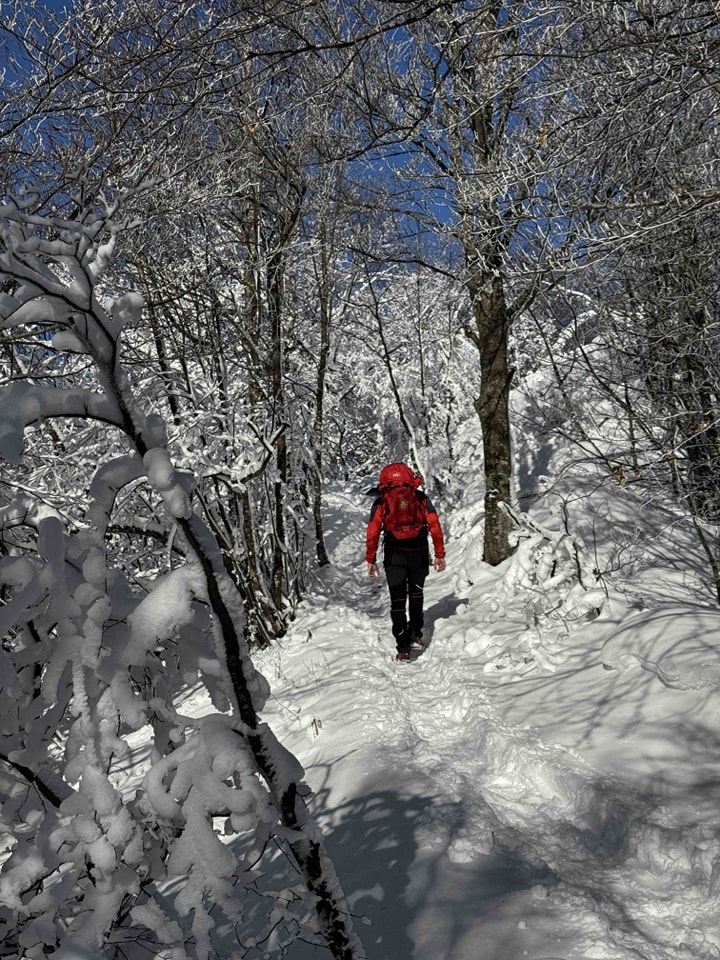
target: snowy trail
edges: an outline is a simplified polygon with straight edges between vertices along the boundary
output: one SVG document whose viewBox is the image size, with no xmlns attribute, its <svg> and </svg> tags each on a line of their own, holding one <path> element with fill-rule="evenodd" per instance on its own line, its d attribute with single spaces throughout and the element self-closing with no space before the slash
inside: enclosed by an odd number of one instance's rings
<svg viewBox="0 0 720 960">
<path fill-rule="evenodd" d="M 426 588 L 426 649 L 411 665 L 394 662 L 384 583 L 371 583 L 364 577 L 362 508 L 351 495 L 335 495 L 336 528 L 349 533 L 330 537 L 334 562 L 314 596 L 305 603 L 288 637 L 259 663 L 274 688 L 268 720 L 304 764 L 328 833 L 328 842 L 354 911 L 371 923 L 359 926 L 370 960 L 481 960 L 682 960 L 709 960 L 720 956 L 716 882 L 720 868 L 715 808 L 720 778 L 717 758 L 708 750 L 696 794 L 662 790 L 644 752 L 649 727 L 626 737 L 623 690 L 629 711 L 637 710 L 638 696 L 661 697 L 669 710 L 677 697 L 650 669 L 629 677 L 602 669 L 602 638 L 614 625 L 588 629 L 587 650 L 578 637 L 563 654 L 561 668 L 552 673 L 519 665 L 512 671 L 488 655 L 523 619 L 510 608 L 497 623 L 455 591 L 452 544 L 447 574 L 430 576 Z M 707 691 L 699 691 L 689 707 L 686 690 L 682 695 L 687 737 Z M 296 945 L 292 958 L 317 956 L 310 948 Z M 495 582 L 488 573 L 486 588 L 490 606 Z"/>
</svg>

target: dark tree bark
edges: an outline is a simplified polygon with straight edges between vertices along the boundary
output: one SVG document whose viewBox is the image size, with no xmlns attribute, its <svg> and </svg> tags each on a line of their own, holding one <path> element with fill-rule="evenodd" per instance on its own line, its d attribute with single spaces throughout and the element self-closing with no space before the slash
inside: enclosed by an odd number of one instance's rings
<svg viewBox="0 0 720 960">
<path fill-rule="evenodd" d="M 510 320 L 499 272 L 490 275 L 485 271 L 474 271 L 472 260 L 468 265 L 468 287 L 473 310 L 474 327 L 466 326 L 465 332 L 478 349 L 481 377 L 479 394 L 473 403 L 479 418 L 483 440 L 485 483 L 484 505 L 485 516 L 483 560 L 493 566 L 505 560 L 511 551 L 508 537 L 513 524 L 502 504 L 510 505 L 512 496 L 512 453 L 509 404 L 512 375 L 508 357 L 508 339 Z"/>
</svg>

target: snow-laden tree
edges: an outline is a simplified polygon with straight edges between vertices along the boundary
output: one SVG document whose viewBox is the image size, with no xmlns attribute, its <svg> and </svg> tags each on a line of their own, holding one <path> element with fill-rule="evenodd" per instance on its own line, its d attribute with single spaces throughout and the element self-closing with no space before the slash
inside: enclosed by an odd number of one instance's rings
<svg viewBox="0 0 720 960">
<path fill-rule="evenodd" d="M 566 11 L 568 28 L 562 40 L 563 54 L 552 65 L 558 85 L 565 76 L 568 95 L 557 100 L 545 136 L 554 165 L 546 187 L 559 216 L 565 218 L 561 239 L 548 255 L 555 283 L 544 288 L 517 331 L 522 347 L 543 345 L 529 365 L 548 362 L 557 385 L 537 400 L 536 409 L 547 425 L 572 438 L 609 478 L 635 486 L 646 497 L 665 500 L 678 522 L 693 525 L 705 553 L 716 595 L 720 583 L 717 546 L 718 438 L 717 353 L 718 270 L 716 265 L 718 185 L 717 74 L 711 65 L 720 30 L 712 3 L 677 0 L 649 0 L 641 5 L 581 3 Z"/>
<path fill-rule="evenodd" d="M 472 409 L 470 397 L 476 384 L 477 374 L 472 351 L 462 330 L 469 307 L 461 285 L 428 269 L 365 265 L 364 273 L 347 293 L 349 310 L 342 347 L 337 352 L 334 365 L 340 376 L 346 370 L 345 382 L 352 382 L 351 403 L 344 412 L 346 427 L 354 431 L 355 452 L 367 472 L 376 472 L 381 460 L 409 460 L 422 475 L 428 490 L 439 491 L 453 488 L 453 435 Z"/>
<path fill-rule="evenodd" d="M 39 32 L 37 42 L 39 67 L 24 88 L 25 118 L 43 102 L 38 125 L 60 125 L 71 133 L 63 151 L 54 142 L 47 158 L 41 146 L 35 161 L 44 171 L 48 191 L 78 164 L 86 166 L 97 182 L 109 182 L 141 163 L 159 179 L 113 267 L 116 277 L 141 289 L 147 306 L 146 327 L 127 338 L 128 358 L 148 397 L 160 406 L 174 427 L 175 455 L 199 468 L 197 495 L 242 595 L 254 640 L 266 643 L 282 633 L 318 562 L 324 562 L 321 499 L 323 430 L 324 362 L 317 369 L 318 384 L 309 392 L 304 370 L 318 326 L 321 353 L 328 354 L 328 276 L 316 271 L 315 246 L 299 240 L 318 233 L 328 262 L 337 260 L 338 219 L 332 211 L 332 184 L 347 149 L 347 98 L 336 78 L 344 64 L 332 50 L 334 23 L 323 5 L 277 4 L 268 19 L 246 5 L 181 4 L 160 0 L 141 12 L 133 5 L 79 4 L 60 33 Z M 40 26 L 29 4 L 19 33 Z M 287 276 L 290 259 L 304 282 L 298 291 Z M 49 63 L 61 64 L 56 84 L 48 83 Z M 305 35 L 325 52 L 311 55 Z M 302 249 L 308 252 L 308 264 L 297 263 Z"/>
<path fill-rule="evenodd" d="M 366 104 L 368 122 L 384 134 L 376 158 L 363 169 L 379 204 L 384 204 L 395 227 L 395 238 L 381 251 L 400 260 L 423 263 L 451 276 L 463 287 L 470 306 L 462 327 L 476 349 L 480 374 L 474 401 L 483 439 L 485 486 L 485 560 L 494 565 L 509 557 L 511 521 L 503 505 L 514 503 L 513 472 L 509 399 L 514 371 L 511 349 L 511 326 L 541 288 L 546 267 L 542 254 L 552 216 L 544 210 L 544 181 L 548 174 L 545 127 L 555 92 L 548 85 L 549 63 L 563 19 L 555 4 L 478 2 L 438 5 L 388 39 L 384 53 L 386 69 L 368 68 Z"/>
<path fill-rule="evenodd" d="M 29 487 L 4 496 L 2 507 L 2 675 L 4 709 L 0 739 L 3 825 L 8 838 L 0 883 L 6 954 L 38 958 L 62 947 L 128 951 L 137 938 L 179 957 L 209 957 L 218 938 L 234 929 L 237 941 L 271 952 L 295 936 L 319 932 L 337 958 L 361 955 L 338 883 L 305 803 L 301 769 L 258 717 L 268 688 L 248 657 L 242 601 L 195 495 L 197 479 L 190 471 L 177 471 L 169 453 L 166 420 L 139 404 L 132 370 L 123 366 L 123 338 L 139 324 L 145 306 L 139 293 L 111 289 L 107 271 L 138 190 L 107 192 L 89 207 L 72 195 L 67 217 L 44 213 L 34 192 L 6 199 L 1 210 L 0 321 L 8 349 L 25 362 L 31 340 L 35 366 L 19 375 L 10 369 L 0 396 L 0 455 L 16 463 L 54 423 L 99 424 L 107 439 L 109 454 L 90 448 L 94 461 L 87 510 L 66 520 Z M 117 503 L 130 488 L 141 489 L 170 545 L 163 565 L 133 584 L 115 561 L 110 531 Z M 300 874 L 269 899 L 265 927 L 243 931 L 242 888 L 258 879 L 264 849 L 272 842 L 287 848 Z M 148 771 L 136 795 L 123 794 L 117 777 L 139 730 L 149 737 Z M 177 695 L 198 682 L 206 688 L 211 707 L 197 720 L 182 714 Z M 63 367 L 67 354 L 81 361 Z"/>
</svg>

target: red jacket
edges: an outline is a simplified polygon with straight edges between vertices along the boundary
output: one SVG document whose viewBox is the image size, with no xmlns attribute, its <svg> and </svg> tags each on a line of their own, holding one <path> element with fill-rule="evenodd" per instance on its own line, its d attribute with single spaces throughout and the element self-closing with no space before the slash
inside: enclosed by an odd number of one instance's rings
<svg viewBox="0 0 720 960">
<path fill-rule="evenodd" d="M 394 539 L 393 546 L 398 549 L 424 549 L 427 542 L 427 531 L 432 537 L 435 559 L 445 559 L 444 537 L 437 513 L 430 499 L 423 493 L 417 491 L 418 499 L 422 507 L 426 528 L 419 536 L 407 541 Z M 378 546 L 386 512 L 384 500 L 381 495 L 373 503 L 366 533 L 366 563 L 376 563 Z"/>
</svg>

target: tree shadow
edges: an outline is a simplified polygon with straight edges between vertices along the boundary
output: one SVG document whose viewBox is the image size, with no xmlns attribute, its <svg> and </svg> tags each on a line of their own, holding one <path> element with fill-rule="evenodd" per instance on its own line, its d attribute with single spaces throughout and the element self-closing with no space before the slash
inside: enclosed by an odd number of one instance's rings
<svg viewBox="0 0 720 960">
<path fill-rule="evenodd" d="M 670 781 L 677 780 L 677 770 L 668 751 L 684 766 L 688 757 L 699 780 L 705 777 L 708 758 L 715 766 L 720 751 L 716 748 L 720 730 L 713 707 L 720 684 L 720 613 L 704 608 L 682 607 L 648 613 L 619 625 L 596 622 L 576 634 L 576 647 L 584 651 L 581 658 L 568 660 L 569 668 L 551 674 L 527 676 L 503 685 L 503 714 L 515 724 L 534 727 L 576 749 L 600 748 L 605 740 L 615 752 L 620 742 L 632 751 L 634 761 L 647 761 L 659 775 L 667 773 Z"/>
<path fill-rule="evenodd" d="M 465 812 L 462 803 L 442 803 L 430 793 L 401 792 L 367 783 L 366 793 L 334 805 L 327 789 L 321 788 L 311 798 L 324 833 L 326 850 L 340 878 L 357 933 L 362 942 L 366 960 L 409 960 L 413 958 L 463 958 L 479 922 L 491 922 L 500 907 L 517 894 L 538 886 L 553 886 L 558 880 L 546 864 L 529 862 L 518 850 L 500 849 L 466 863 L 453 863 L 447 856 L 449 841 L 464 826 Z M 289 859 L 277 852 L 262 861 L 262 878 L 238 895 L 243 904 L 236 924 L 218 928 L 229 956 L 240 932 L 246 942 L 267 918 L 270 892 L 286 889 L 299 880 Z M 327 960 L 331 955 L 323 943 L 299 937 L 281 954 L 291 960 Z M 242 953 L 245 960 L 258 960 L 265 955 L 261 944 Z M 437 823 L 445 825 L 444 840 L 438 842 Z"/>
<path fill-rule="evenodd" d="M 350 913 L 369 960 L 393 960 L 412 957 L 413 944 L 407 932 L 413 916 L 404 898 L 416 849 L 414 828 L 432 803 L 432 799 L 414 796 L 403 797 L 390 790 L 374 790 L 330 808 L 327 790 L 322 789 L 311 798 L 311 806 L 317 810 L 324 834 L 325 848 L 341 881 Z M 258 866 L 261 874 L 256 881 L 238 892 L 239 911 L 236 923 L 228 924 L 218 915 L 219 923 L 215 938 L 219 948 L 218 956 L 233 955 L 240 938 L 247 946 L 263 927 L 274 900 L 301 882 L 293 862 L 286 853 L 275 848 L 267 850 Z M 327 960 L 331 954 L 320 938 L 301 934 L 282 954 L 290 960 Z M 264 942 L 245 948 L 242 953 L 244 960 L 260 960 L 267 955 Z M 231 844 L 240 852 L 245 852 L 246 843 L 240 840 Z M 284 924 L 292 930 L 291 909 Z"/>
<path fill-rule="evenodd" d="M 466 863 L 452 863 L 447 855 L 450 838 L 463 828 L 466 816 L 463 804 L 442 802 L 429 792 L 404 793 L 368 784 L 365 793 L 333 807 L 322 789 L 315 797 L 323 815 L 327 849 L 336 867 L 369 960 L 408 960 L 412 957 L 453 957 L 464 941 L 471 937 L 479 922 L 496 914 L 497 908 L 515 893 L 557 883 L 557 879 L 546 864 L 529 862 L 519 850 L 500 849 Z M 289 957 L 293 960 L 316 960 L 327 955 L 306 944 L 295 944 Z"/>
<path fill-rule="evenodd" d="M 493 703 L 498 705 L 495 753 L 501 757 L 503 730 L 527 730 L 528 751 L 533 754 L 533 742 L 552 751 L 547 761 L 553 777 L 568 791 L 557 804 L 552 795 L 537 797 L 538 837 L 527 819 L 521 829 L 531 849 L 548 859 L 561 875 L 563 888 L 590 896 L 611 937 L 639 944 L 644 956 L 653 956 L 653 931 L 642 924 L 643 902 L 657 904 L 658 916 L 671 914 L 674 889 L 692 891 L 687 900 L 717 895 L 719 870 L 707 848 L 707 838 L 717 831 L 717 798 L 720 787 L 720 716 L 716 708 L 720 674 L 720 613 L 707 607 L 667 606 L 617 623 L 595 622 L 576 634 L 564 670 L 512 679 L 487 673 L 483 678 Z M 668 862 L 675 864 L 673 878 L 643 889 L 644 876 L 662 876 Z M 617 894 L 628 876 L 637 884 L 626 896 Z M 659 926 L 657 943 L 668 949 Z"/>
</svg>

